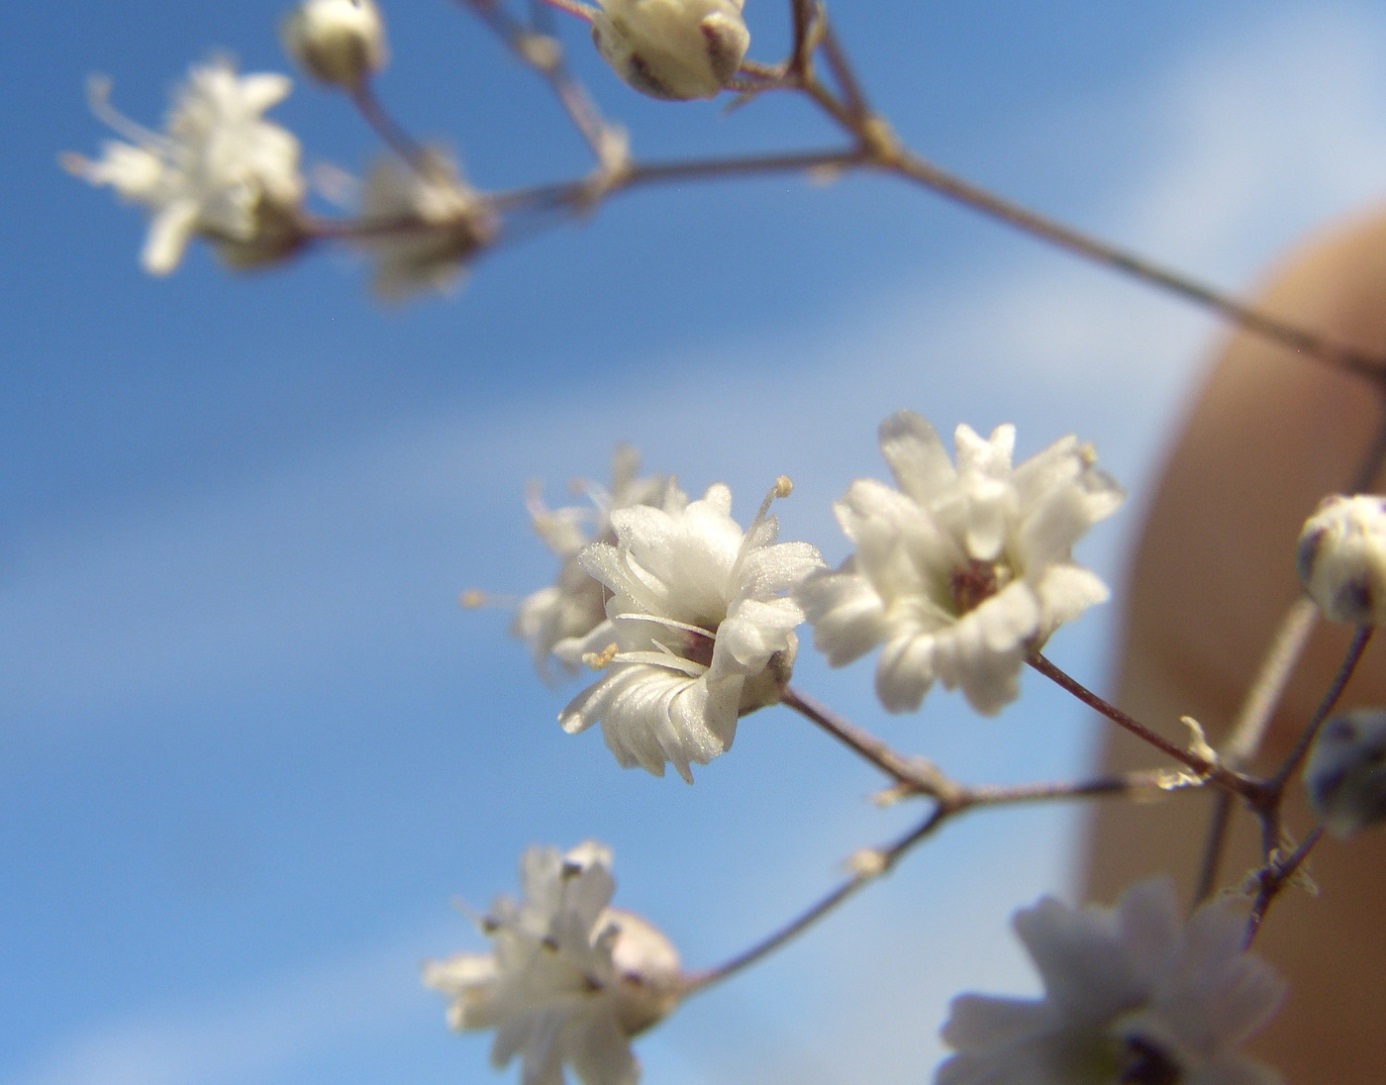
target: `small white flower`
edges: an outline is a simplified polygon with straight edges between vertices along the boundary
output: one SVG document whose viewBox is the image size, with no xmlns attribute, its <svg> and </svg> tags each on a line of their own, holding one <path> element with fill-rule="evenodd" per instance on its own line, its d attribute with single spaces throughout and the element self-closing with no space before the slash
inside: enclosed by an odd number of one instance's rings
<svg viewBox="0 0 1386 1085">
<path fill-rule="evenodd" d="M 1088 908 L 1078 912 L 1049 897 L 1016 915 L 1014 925 L 1042 978 L 1046 994 L 1037 1000 L 962 995 L 955 999 L 941 1036 L 957 1053 L 938 1068 L 934 1085 L 1273 1085 L 1281 1079 L 1272 1070 L 1241 1055 L 1236 1048 L 1272 1016 L 1284 995 L 1284 984 L 1268 965 L 1242 950 L 1246 922 L 1221 902 L 1205 904 L 1185 923 L 1171 882 L 1163 879 L 1132 886 L 1114 909 Z"/>
<path fill-rule="evenodd" d="M 639 91 L 657 98 L 679 100 L 715 97 L 734 78 L 749 46 L 750 36 L 742 15 L 743 0 L 600 0 L 592 21 L 592 36 L 600 54 L 623 80 Z"/>
<path fill-rule="evenodd" d="M 229 263 L 247 265 L 284 257 L 304 239 L 296 218 L 303 194 L 298 141 L 286 130 L 263 119 L 262 114 L 287 96 L 293 84 L 285 75 L 266 73 L 238 76 L 229 61 L 219 59 L 191 69 L 187 84 L 180 89 L 163 134 L 145 130 L 113 110 L 106 101 L 109 84 L 94 80 L 91 95 L 93 111 L 131 143 L 107 142 L 102 158 L 93 162 L 72 154 L 63 160 L 70 170 L 93 184 L 111 186 L 122 198 L 143 205 L 152 216 L 141 262 L 150 274 L 165 275 L 176 267 L 194 234 L 216 242 Z"/>
<path fill-rule="evenodd" d="M 495 237 L 496 223 L 473 189 L 463 181 L 455 165 L 442 150 L 428 148 L 419 162 L 405 165 L 390 157 L 380 159 L 368 178 L 362 200 L 360 242 L 377 260 L 372 286 L 377 295 L 387 301 L 400 301 L 413 292 L 429 289 L 446 292 L 458 286 L 469 260 Z"/>
<path fill-rule="evenodd" d="M 1386 623 L 1386 497 L 1371 495 L 1325 497 L 1314 514 L 1306 522 L 1299 538 L 1297 557 L 1298 574 L 1311 598 L 1329 620 L 1349 623 L 1378 625 Z"/>
<path fill-rule="evenodd" d="M 1386 819 L 1386 711 L 1379 709 L 1360 709 L 1339 715 L 1325 722 L 1314 741 L 1304 771 L 1304 779 L 1312 806 L 1329 831 L 1344 838 Z"/>
<path fill-rule="evenodd" d="M 536 490 L 530 493 L 528 504 L 535 532 L 562 561 L 556 583 L 526 597 L 520 604 L 510 631 L 528 642 L 540 676 L 548 678 L 548 659 L 554 656 L 570 674 L 575 671 L 583 653 L 585 637 L 606 619 L 604 586 L 580 565 L 577 554 L 591 541 L 617 542 L 610 518 L 615 510 L 642 505 L 659 506 L 671 501 L 680 506 L 688 500 L 667 476 L 638 477 L 639 454 L 624 444 L 614 451 L 609 489 L 587 480 L 575 480 L 570 488 L 589 497 L 591 505 L 548 509 Z"/>
<path fill-rule="evenodd" d="M 881 424 L 881 448 L 899 489 L 871 480 L 857 480 L 834 509 L 856 552 L 837 570 L 812 576 L 797 594 L 815 630 L 815 643 L 837 667 L 884 645 L 876 676 L 877 695 L 889 711 L 915 710 L 934 681 L 962 690 L 977 711 L 992 715 L 1017 696 L 1019 670 L 1027 653 L 1038 649 L 1058 626 L 1109 596 L 1100 578 L 1071 562 L 1071 547 L 1093 523 L 1111 514 L 1123 500 L 1119 488 L 1094 466 L 1092 451 L 1070 435 L 1013 469 L 1014 427 L 999 426 L 985 442 L 965 424 L 956 430 L 957 464 L 955 468 L 933 427 L 912 412 L 901 412 Z"/>
<path fill-rule="evenodd" d="M 677 1005 L 681 991 L 678 953 L 665 936 L 640 917 L 608 906 L 614 890 L 609 849 L 590 841 L 562 856 L 553 848 L 530 848 L 520 862 L 524 899 L 499 898 L 480 927 L 495 943 L 491 954 L 465 954 L 425 965 L 423 982 L 452 998 L 448 1023 L 456 1030 L 496 1029 L 491 1061 L 498 1069 L 520 1055 L 522 1085 L 562 1085 L 568 1065 L 585 1085 L 634 1085 L 640 1073 L 629 1039 L 663 1018 Z"/>
<path fill-rule="evenodd" d="M 579 554 L 579 564 L 609 590 L 605 622 L 588 635 L 589 661 L 607 667 L 601 679 L 573 700 L 559 715 L 564 729 L 574 734 L 601 720 L 605 741 L 623 767 L 640 766 L 659 776 L 669 762 L 691 783 L 690 763 L 705 764 L 731 746 L 739 716 L 779 700 L 789 677 L 797 644 L 793 631 L 804 617 L 789 595 L 805 576 L 822 565 L 817 549 L 805 543 L 774 543 L 778 528 L 767 499 L 747 533 L 730 517 L 731 495 L 726 486 L 714 484 L 699 501 L 688 503 L 681 493 L 660 508 L 639 505 L 611 513 L 617 543 L 592 543 Z M 788 480 L 783 478 L 771 497 L 788 492 Z"/>
<path fill-rule="evenodd" d="M 304 0 L 285 19 L 280 33 L 284 46 L 292 59 L 313 78 L 327 84 L 351 89 L 359 87 L 365 79 L 383 68 L 388 57 L 383 19 L 374 0 Z"/>
</svg>

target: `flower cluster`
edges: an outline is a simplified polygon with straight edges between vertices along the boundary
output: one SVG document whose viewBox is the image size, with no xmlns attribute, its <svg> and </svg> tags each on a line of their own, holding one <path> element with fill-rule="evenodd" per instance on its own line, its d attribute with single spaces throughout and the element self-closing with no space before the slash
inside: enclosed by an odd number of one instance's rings
<svg viewBox="0 0 1386 1085">
<path fill-rule="evenodd" d="M 304 187 L 299 171 L 299 143 L 290 132 L 265 120 L 261 114 L 287 97 L 293 84 L 282 74 L 262 73 L 239 76 L 228 61 L 219 59 L 191 69 L 187 84 L 180 90 L 163 134 L 145 130 L 113 110 L 106 101 L 107 85 L 98 81 L 92 88 L 93 111 L 132 142 L 108 141 L 102 158 L 93 162 L 72 154 L 63 159 L 70 170 L 93 184 L 112 187 L 123 199 L 145 206 L 152 218 L 140 261 L 150 274 L 165 275 L 178 265 L 193 235 L 213 241 L 224 260 L 239 267 L 280 259 L 299 245 L 303 237 L 297 218 Z"/>
<path fill-rule="evenodd" d="M 934 1085 L 1270 1085 L 1280 1080 L 1272 1071 L 1238 1053 L 1237 1046 L 1267 1021 L 1281 1000 L 1285 986 L 1266 963 L 1242 951 L 1246 923 L 1220 902 L 1204 905 L 1185 923 L 1170 881 L 1158 880 L 1131 887 L 1114 909 L 1073 910 L 1050 897 L 1017 914 L 1014 925 L 1043 979 L 1046 995 L 1037 1001 L 965 995 L 955 999 L 942 1037 L 957 1053 L 939 1068 Z"/>
<path fill-rule="evenodd" d="M 1019 668 L 1028 653 L 1038 650 L 1054 630 L 1109 594 L 1096 575 L 1072 563 L 1071 548 L 1092 524 L 1114 512 L 1124 495 L 1094 464 L 1093 452 L 1069 436 L 1013 468 L 1014 427 L 1001 425 L 985 441 L 964 424 L 956 430 L 957 466 L 952 463 L 935 430 L 915 413 L 901 412 L 881 424 L 881 448 L 899 489 L 871 480 L 858 480 L 836 506 L 837 518 L 856 550 L 837 571 L 812 576 L 798 594 L 815 632 L 815 643 L 834 666 L 846 664 L 883 644 L 876 676 L 877 695 L 889 711 L 915 710 L 934 680 L 963 691 L 976 710 L 992 715 L 1017 696 Z"/>
<path fill-rule="evenodd" d="M 681 990 L 678 954 L 666 937 L 639 916 L 608 907 L 614 890 L 609 849 L 590 841 L 562 856 L 555 848 L 531 847 L 520 862 L 524 899 L 498 898 L 480 928 L 495 943 L 491 954 L 465 954 L 425 965 L 424 982 L 452 999 L 448 1022 L 457 1030 L 495 1029 L 491 1060 L 498 1069 L 520 1056 L 522 1085 L 562 1085 L 566 1065 L 587 1085 L 634 1085 L 640 1075 L 629 1039 L 667 1015 L 678 1002 Z"/>
<path fill-rule="evenodd" d="M 595 542 L 578 553 L 577 564 L 610 591 L 605 606 L 606 620 L 587 636 L 588 662 L 605 669 L 602 678 L 578 696 L 559 715 L 565 731 L 580 732 L 600 720 L 606 742 L 623 767 L 640 766 L 660 776 L 669 762 L 691 783 L 690 763 L 705 764 L 731 746 L 739 716 L 779 700 L 788 679 L 798 643 L 793 631 L 804 615 L 789 594 L 822 563 L 818 550 L 807 543 L 775 543 L 778 521 L 767 513 L 770 499 L 788 493 L 788 479 L 782 479 L 745 533 L 731 517 L 731 493 L 724 485 L 712 485 L 700 500 L 689 502 L 681 492 L 670 492 L 662 507 L 640 505 L 611 512 L 615 543 Z"/>
</svg>

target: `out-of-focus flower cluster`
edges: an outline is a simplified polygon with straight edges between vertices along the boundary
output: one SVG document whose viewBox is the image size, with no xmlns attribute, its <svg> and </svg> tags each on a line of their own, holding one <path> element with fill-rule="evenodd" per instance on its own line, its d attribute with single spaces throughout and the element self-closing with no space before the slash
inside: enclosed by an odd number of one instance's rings
<svg viewBox="0 0 1386 1085">
<path fill-rule="evenodd" d="M 608 906 L 614 891 L 609 848 L 589 841 L 564 855 L 547 846 L 528 849 L 521 861 L 522 900 L 499 897 L 479 926 L 494 944 L 490 954 L 463 954 L 425 966 L 424 981 L 450 998 L 449 1021 L 455 1030 L 496 1030 L 491 1059 L 498 1069 L 519 1056 L 523 1085 L 563 1085 L 565 1065 L 586 1085 L 634 1085 L 640 1074 L 629 1039 L 667 1015 L 679 1001 L 681 987 L 678 954 L 666 937 L 641 917 Z"/>
<path fill-rule="evenodd" d="M 1017 914 L 1014 926 L 1043 979 L 1045 995 L 1037 1001 L 969 995 L 956 998 L 942 1037 L 957 1053 L 939 1068 L 934 1085 L 1273 1085 L 1279 1076 L 1236 1050 L 1243 1041 L 1267 1022 L 1281 1001 L 1285 986 L 1268 965 L 1242 950 L 1247 924 L 1230 908 L 1218 902 L 1203 905 L 1186 923 L 1169 880 L 1156 880 L 1130 888 L 1114 909 L 1091 908 L 1076 911 L 1050 897 Z"/>
<path fill-rule="evenodd" d="M 292 83 L 287 77 L 269 72 L 239 76 L 228 61 L 220 59 L 191 69 L 187 84 L 178 92 L 163 133 L 147 131 L 109 107 L 107 83 L 95 80 L 91 95 L 94 111 L 130 142 L 109 141 L 95 162 L 71 154 L 64 159 L 70 170 L 94 184 L 112 187 L 121 198 L 142 205 L 152 217 L 141 260 L 147 272 L 163 276 L 177 267 L 191 238 L 200 235 L 213 243 L 226 261 L 240 267 L 274 260 L 293 250 L 303 239 L 299 215 L 305 185 L 299 171 L 300 145 L 290 132 L 264 119 L 263 114 L 290 94 Z"/>
</svg>

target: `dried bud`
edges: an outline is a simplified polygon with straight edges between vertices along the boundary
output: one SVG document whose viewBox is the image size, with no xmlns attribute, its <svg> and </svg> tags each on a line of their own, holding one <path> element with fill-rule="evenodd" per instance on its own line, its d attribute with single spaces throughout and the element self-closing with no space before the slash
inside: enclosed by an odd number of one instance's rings
<svg viewBox="0 0 1386 1085">
<path fill-rule="evenodd" d="M 1298 543 L 1297 571 L 1310 597 L 1330 620 L 1362 625 L 1381 625 L 1386 618 L 1386 498 L 1370 495 L 1345 496 L 1337 495 L 1326 498 L 1305 524 Z"/>
<path fill-rule="evenodd" d="M 383 20 L 374 0 L 304 0 L 284 21 L 281 34 L 285 51 L 309 76 L 323 83 L 348 89 L 359 87 L 363 81 L 383 67 L 387 59 Z"/>
<path fill-rule="evenodd" d="M 592 22 L 592 37 L 603 59 L 632 87 L 655 98 L 680 100 L 715 97 L 737 73 L 751 39 L 742 15 L 743 0 L 601 0 Z"/>
<path fill-rule="evenodd" d="M 1310 802 L 1328 830 L 1337 836 L 1346 837 L 1386 818 L 1386 709 L 1361 709 L 1334 717 L 1325 723 L 1313 743 L 1304 772 L 1304 778 Z"/>
</svg>

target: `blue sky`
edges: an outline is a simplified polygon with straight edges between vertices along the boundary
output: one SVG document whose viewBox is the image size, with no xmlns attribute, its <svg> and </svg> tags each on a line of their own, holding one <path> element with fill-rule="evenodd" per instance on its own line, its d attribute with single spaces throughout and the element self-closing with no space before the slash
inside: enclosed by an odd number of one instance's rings
<svg viewBox="0 0 1386 1085">
<path fill-rule="evenodd" d="M 522 848 L 599 837 L 615 847 L 620 900 L 670 932 L 694 968 L 732 954 L 826 889 L 848 851 L 894 835 L 912 811 L 878 811 L 863 801 L 877 781 L 786 712 L 744 720 L 734 749 L 684 784 L 617 769 L 597 735 L 564 736 L 553 717 L 575 688 L 543 688 L 499 612 L 459 611 L 459 590 L 532 591 L 554 571 L 522 510 L 526 482 L 604 475 L 614 443 L 628 440 L 692 491 L 726 480 L 745 518 L 780 472 L 797 484 L 779 510 L 784 535 L 846 553 L 829 508 L 853 477 L 881 473 L 874 426 L 907 405 L 944 427 L 1018 422 L 1022 453 L 1076 430 L 1132 493 L 1131 506 L 1084 545 L 1084 558 L 1114 580 L 1165 430 L 1218 329 L 1185 306 L 1091 270 L 933 198 L 875 178 L 821 187 L 787 179 L 653 190 L 483 261 L 459 297 L 384 311 L 369 301 L 359 265 L 335 255 L 262 276 L 230 279 L 200 250 L 166 281 L 138 271 L 143 218 L 57 170 L 59 151 L 94 153 L 105 134 L 83 105 L 85 77 L 106 72 L 121 110 L 152 125 L 187 66 L 222 48 L 251 70 L 285 69 L 272 36 L 279 4 L 76 3 L 17 7 L 0 49 L 11 82 L 0 302 L 10 361 L 0 368 L 0 934 L 3 1085 L 183 1085 L 489 1081 L 484 1040 L 447 1035 L 438 998 L 417 984 L 418 961 L 480 945 L 450 903 L 512 890 Z M 1239 287 L 1304 230 L 1370 201 L 1386 177 L 1386 19 L 1369 3 L 943 4 L 883 0 L 834 12 L 874 100 L 909 144 L 964 175 L 1212 280 Z M 1029 811 L 968 821 L 761 972 L 691 1004 L 639 1045 L 650 1083 L 919 1081 L 939 1055 L 935 1032 L 950 994 L 964 987 L 1018 990 L 1030 981 L 1004 926 L 1013 907 L 1066 884 L 1073 820 Z M 395 59 L 379 91 L 418 135 L 446 138 L 486 188 L 549 180 L 585 168 L 583 149 L 541 92 L 466 15 L 440 2 L 388 8 Z M 832 674 L 805 653 L 798 684 L 967 780 L 1016 780 L 1078 773 L 1091 736 L 1081 712 L 1028 679 L 1026 698 L 997 720 L 976 721 L 955 696 L 932 694 L 919 717 L 881 719 L 864 665 Z M 768 102 L 735 113 L 639 100 L 605 72 L 569 26 L 574 63 L 650 157 L 822 144 L 830 133 L 795 102 Z M 302 138 L 309 158 L 361 172 L 375 146 L 340 101 L 303 84 L 274 115 Z M 1100 677 L 1114 607 L 1055 638 L 1052 654 L 1081 676 Z M 773 56 L 785 32 L 777 4 L 750 0 L 756 56 Z"/>
</svg>

